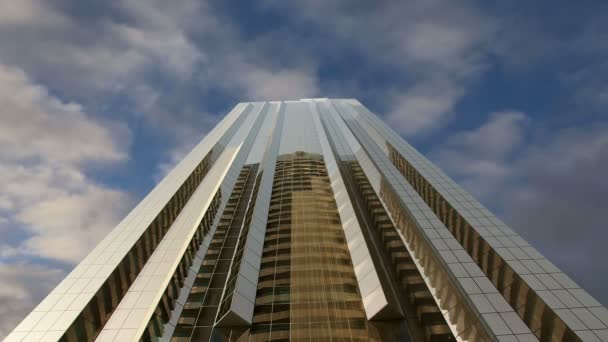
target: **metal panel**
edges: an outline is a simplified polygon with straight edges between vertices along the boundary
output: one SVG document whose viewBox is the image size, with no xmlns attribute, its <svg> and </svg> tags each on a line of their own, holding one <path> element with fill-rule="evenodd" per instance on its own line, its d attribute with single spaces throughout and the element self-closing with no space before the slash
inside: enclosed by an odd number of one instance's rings
<svg viewBox="0 0 608 342">
<path fill-rule="evenodd" d="M 216 321 L 218 326 L 227 325 L 250 325 L 252 321 L 255 298 L 255 293 L 257 286 L 257 280 L 250 279 L 249 273 L 259 273 L 264 235 L 265 231 L 276 162 L 280 144 L 280 139 L 282 132 L 284 117 L 285 103 L 280 104 L 272 135 L 259 170 L 261 174 L 256 197 L 251 199 L 253 207 L 252 219 L 249 226 L 243 226 L 233 261 L 231 266 L 227 283 L 225 287 Z"/>
<path fill-rule="evenodd" d="M 447 264 L 454 263 L 463 265 L 473 263 L 460 245 L 451 243 L 452 249 L 446 244 L 451 239 L 442 237 L 447 230 L 410 185 L 402 181 L 398 171 L 390 162 L 384 153 L 361 127 L 356 118 L 338 103 L 339 113 L 372 161 L 382 178 L 380 192 L 391 194 L 383 196 L 385 201 L 390 198 L 399 208 L 397 214 L 393 209 L 391 213 L 398 226 L 405 224 L 409 229 L 403 232 L 402 237 L 412 254 L 418 258 L 417 263 L 437 303 L 442 310 L 446 319 L 450 324 L 455 336 L 460 339 L 467 340 L 474 337 L 470 334 L 472 327 L 476 326 L 483 330 L 490 336 L 509 335 L 514 333 L 508 329 L 500 329 L 500 324 L 491 322 L 501 322 L 500 315 L 492 321 L 485 320 L 469 297 L 473 294 L 486 294 L 499 293 L 495 288 L 487 287 L 485 292 L 478 287 L 477 283 L 488 279 L 484 277 L 474 277 L 469 275 L 457 277 Z M 399 215 L 409 218 L 410 222 L 399 224 L 401 219 Z M 388 203 L 389 208 L 394 203 Z"/>
<path fill-rule="evenodd" d="M 135 281 L 145 283 L 144 288 L 131 287 L 117 308 L 117 310 L 128 310 L 127 316 L 121 326 L 121 318 L 111 317 L 108 323 L 112 327 L 120 325 L 118 333 L 122 330 L 135 330 L 134 337 L 139 339 L 146 328 L 151 317 L 176 270 L 193 236 L 213 198 L 210 194 L 215 194 L 220 188 L 221 183 L 229 172 L 238 173 L 251 147 L 251 143 L 256 135 L 257 131 L 265 116 L 265 104 L 257 104 L 256 108 L 245 121 L 228 144 L 222 154 L 198 188 L 152 255 Z M 114 330 L 105 326 L 103 330 Z"/>
<path fill-rule="evenodd" d="M 318 110 L 315 103 L 311 101 L 310 108 L 315 128 L 321 147 L 334 195 L 343 229 L 347 240 L 348 247 L 352 256 L 358 250 L 362 255 L 359 257 L 351 257 L 356 277 L 358 282 L 365 311 L 368 319 L 372 319 L 383 311 L 388 310 L 391 306 L 386 294 L 383 289 L 376 269 L 374 265 L 367 245 L 340 172 L 339 168 L 320 120 Z"/>
<path fill-rule="evenodd" d="M 162 209 L 169 201 L 184 182 L 188 179 L 204 157 L 218 144 L 224 144 L 231 136 L 230 132 L 238 127 L 243 116 L 251 107 L 247 104 L 240 104 L 233 109 L 145 198 L 103 239 L 47 297 L 40 305 L 17 326 L 7 339 L 17 336 L 28 338 L 32 336 L 43 336 L 50 339 L 64 334 L 70 325 L 66 326 L 66 322 L 73 324 L 77 318 L 84 314 L 83 310 L 88 306 L 104 284 L 123 261 L 135 244 L 146 231 Z M 63 302 L 57 308 L 49 306 L 52 301 L 56 303 Z M 62 314 L 62 324 L 55 324 Z M 67 311 L 60 310 L 67 305 Z M 94 275 L 91 269 L 97 269 Z"/>
</svg>

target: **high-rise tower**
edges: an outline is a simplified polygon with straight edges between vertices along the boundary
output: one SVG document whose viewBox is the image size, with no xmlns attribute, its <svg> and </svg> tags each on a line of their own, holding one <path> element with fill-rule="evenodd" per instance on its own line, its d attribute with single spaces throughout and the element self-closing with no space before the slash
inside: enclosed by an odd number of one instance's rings
<svg viewBox="0 0 608 342">
<path fill-rule="evenodd" d="M 299 101 L 239 103 L 166 177 L 9 335 L 6 341 L 151 341 L 287 341 L 368 341 L 608 341 L 608 310 L 544 257 L 356 100 L 307 99 Z"/>
</svg>

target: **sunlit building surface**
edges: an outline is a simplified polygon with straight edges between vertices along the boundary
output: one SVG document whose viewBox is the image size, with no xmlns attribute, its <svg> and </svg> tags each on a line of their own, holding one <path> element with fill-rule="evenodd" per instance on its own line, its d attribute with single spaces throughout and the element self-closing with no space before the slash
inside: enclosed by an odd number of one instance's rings
<svg viewBox="0 0 608 342">
<path fill-rule="evenodd" d="M 8 336 L 6 341 L 289 341 L 608 341 L 608 311 L 599 303 L 355 99 L 306 99 L 298 101 L 239 103 L 61 283 Z"/>
</svg>

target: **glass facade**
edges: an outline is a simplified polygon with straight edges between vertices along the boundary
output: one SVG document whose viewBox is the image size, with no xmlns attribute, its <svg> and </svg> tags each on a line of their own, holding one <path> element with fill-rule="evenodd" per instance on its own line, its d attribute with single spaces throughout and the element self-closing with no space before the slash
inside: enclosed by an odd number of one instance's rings
<svg viewBox="0 0 608 342">
<path fill-rule="evenodd" d="M 204 340 L 209 338 L 219 306 L 222 292 L 228 276 L 229 269 L 235 250 L 241 225 L 244 219 L 248 201 L 251 195 L 258 165 L 244 165 L 225 208 L 207 252 L 199 269 L 183 310 L 177 324 L 172 340 L 177 341 Z"/>
<path fill-rule="evenodd" d="M 485 208 L 355 99 L 305 99 L 297 101 L 239 103 L 167 177 L 42 301 L 8 337 L 6 341 L 385 341 L 608 341 L 608 310 Z"/>
<path fill-rule="evenodd" d="M 297 340 L 322 337 L 340 339 L 347 337 L 356 340 L 367 340 L 368 334 L 365 323 L 365 317 L 344 235 L 322 156 L 303 153 L 280 156 L 276 167 L 258 285 L 252 332 L 254 341 L 277 341 L 291 339 Z"/>
</svg>

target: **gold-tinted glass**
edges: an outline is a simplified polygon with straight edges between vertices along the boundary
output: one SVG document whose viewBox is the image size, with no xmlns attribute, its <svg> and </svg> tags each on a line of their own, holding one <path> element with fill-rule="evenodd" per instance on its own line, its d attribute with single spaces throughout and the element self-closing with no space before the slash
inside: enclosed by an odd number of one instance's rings
<svg viewBox="0 0 608 342">
<path fill-rule="evenodd" d="M 276 167 L 261 265 L 253 324 L 251 331 L 251 340 L 264 341 L 325 339 L 340 340 L 367 340 L 371 338 L 360 297 L 354 272 L 324 161 L 320 155 L 296 153 L 279 157 Z"/>
</svg>

